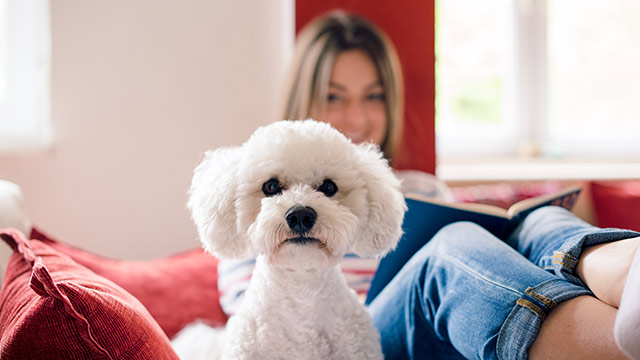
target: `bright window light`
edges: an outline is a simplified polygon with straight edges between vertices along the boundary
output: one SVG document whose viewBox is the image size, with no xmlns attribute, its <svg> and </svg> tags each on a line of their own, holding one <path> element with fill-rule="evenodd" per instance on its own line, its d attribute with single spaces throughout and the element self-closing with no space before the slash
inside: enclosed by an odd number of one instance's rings
<svg viewBox="0 0 640 360">
<path fill-rule="evenodd" d="M 6 92 L 6 76 L 5 72 L 6 66 L 6 39 L 6 31 L 5 27 L 6 22 L 5 17 L 5 0 L 0 0 L 0 109 L 2 109 L 5 102 Z"/>
<path fill-rule="evenodd" d="M 493 144 L 503 145 L 513 139 L 516 129 L 512 114 L 513 80 L 511 64 L 512 56 L 511 6 L 508 0 L 477 1 L 473 0 L 436 0 L 436 123 L 438 139 L 438 152 L 453 153 L 464 153 L 466 150 L 458 146 L 459 141 L 470 145 L 481 139 L 491 141 L 483 144 L 483 148 L 490 152 L 502 151 L 501 147 L 490 149 Z"/>
<path fill-rule="evenodd" d="M 45 0 L 0 0 L 0 152 L 9 152 L 21 150 L 42 149 L 51 146 L 50 103 L 49 75 L 50 69 L 50 46 L 49 3 Z"/>
<path fill-rule="evenodd" d="M 640 132 L 640 112 L 637 105 L 640 98 L 640 3 L 635 0 L 555 0 L 436 0 L 436 118 L 437 152 L 439 159 L 515 157 L 524 156 L 542 158 L 571 159 L 588 158 L 639 159 L 640 147 L 637 137 Z"/>
<path fill-rule="evenodd" d="M 616 152 L 640 156 L 640 142 L 637 137 L 640 132 L 640 111 L 638 107 L 640 91 L 640 2 L 633 0 L 613 0 L 605 2 L 594 0 L 548 1 L 549 65 L 549 145 L 560 154 Z"/>
</svg>

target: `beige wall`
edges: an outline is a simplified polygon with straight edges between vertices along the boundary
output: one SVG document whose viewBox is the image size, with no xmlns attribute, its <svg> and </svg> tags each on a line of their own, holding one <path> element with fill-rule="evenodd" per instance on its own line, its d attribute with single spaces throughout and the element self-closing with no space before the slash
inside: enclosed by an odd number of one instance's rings
<svg viewBox="0 0 640 360">
<path fill-rule="evenodd" d="M 246 1 L 206 0 L 173 1 L 165 0 L 51 0 L 52 51 L 52 118 L 55 141 L 53 149 L 40 153 L 0 155 L 0 178 L 15 182 L 22 187 L 31 217 L 36 226 L 65 241 L 107 256 L 126 259 L 151 259 L 198 246 L 197 236 L 185 206 L 192 171 L 205 149 L 242 143 L 257 126 L 275 120 L 282 76 L 293 45 L 293 0 Z"/>
</svg>

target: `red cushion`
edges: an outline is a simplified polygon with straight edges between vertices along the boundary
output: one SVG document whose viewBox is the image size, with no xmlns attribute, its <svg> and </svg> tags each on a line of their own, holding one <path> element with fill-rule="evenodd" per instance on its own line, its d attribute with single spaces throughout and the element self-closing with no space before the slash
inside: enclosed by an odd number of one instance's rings
<svg viewBox="0 0 640 360">
<path fill-rule="evenodd" d="M 593 201 L 594 210 L 597 220 L 597 225 L 601 227 L 615 227 L 640 231 L 640 180 L 627 180 L 625 181 L 593 181 L 589 183 Z"/>
<path fill-rule="evenodd" d="M 0 359 L 178 359 L 167 337 L 142 304 L 133 296 L 114 283 L 94 273 L 43 242 L 35 240 L 29 241 L 18 230 L 6 229 L 0 231 L 0 237 L 15 250 L 9 261 L 0 295 Z"/>
<path fill-rule="evenodd" d="M 78 263 L 83 265 L 98 274 L 114 282 L 136 297 L 150 312 L 169 338 L 171 338 L 186 325 L 199 319 L 213 326 L 225 324 L 227 319 L 220 305 L 217 284 L 217 259 L 201 250 L 197 249 L 170 257 L 151 261 L 124 261 L 105 258 L 54 240 L 34 228 L 31 237 L 42 241 L 57 250 L 66 254 Z"/>
</svg>

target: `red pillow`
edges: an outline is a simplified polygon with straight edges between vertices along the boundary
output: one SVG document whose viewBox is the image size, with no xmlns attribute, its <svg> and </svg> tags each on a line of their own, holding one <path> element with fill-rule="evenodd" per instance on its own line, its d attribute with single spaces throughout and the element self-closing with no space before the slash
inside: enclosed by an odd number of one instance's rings
<svg viewBox="0 0 640 360">
<path fill-rule="evenodd" d="M 597 220 L 597 225 L 601 227 L 615 227 L 640 231 L 640 180 L 624 180 L 622 181 L 591 181 L 590 185 L 593 202 L 594 210 Z"/>
<path fill-rule="evenodd" d="M 17 230 L 5 229 L 0 231 L 0 237 L 15 250 L 8 263 L 0 296 L 0 358 L 9 359 L 178 359 L 167 337 L 142 304 L 133 296 L 111 281 L 99 276 L 42 242 L 35 240 L 29 241 Z"/>
<path fill-rule="evenodd" d="M 105 258 L 54 240 L 34 228 L 30 238 L 40 240 L 55 249 L 70 256 L 73 260 L 100 275 L 114 282 L 136 297 L 149 311 L 170 339 L 187 324 L 200 320 L 212 326 L 225 325 L 227 318 L 220 306 L 217 284 L 217 259 L 200 249 L 194 250 L 166 258 L 149 261 L 122 261 Z"/>
</svg>

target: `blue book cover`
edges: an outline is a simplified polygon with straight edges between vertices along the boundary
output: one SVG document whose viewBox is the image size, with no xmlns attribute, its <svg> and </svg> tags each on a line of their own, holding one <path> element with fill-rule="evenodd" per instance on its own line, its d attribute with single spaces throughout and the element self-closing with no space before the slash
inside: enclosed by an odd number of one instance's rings
<svg viewBox="0 0 640 360">
<path fill-rule="evenodd" d="M 529 213 L 538 208 L 549 205 L 561 206 L 569 210 L 573 207 L 581 190 L 581 187 L 570 187 L 558 192 L 539 196 L 523 200 L 512 205 L 508 210 L 495 206 L 471 203 L 453 203 L 440 200 L 422 198 L 415 196 L 407 196 L 406 200 L 408 208 L 403 221 L 403 235 L 394 251 L 390 252 L 381 260 L 367 295 L 366 304 L 370 303 L 410 258 L 444 226 L 459 221 L 470 221 L 480 225 L 500 239 L 505 240 L 517 226 Z"/>
</svg>

